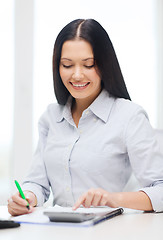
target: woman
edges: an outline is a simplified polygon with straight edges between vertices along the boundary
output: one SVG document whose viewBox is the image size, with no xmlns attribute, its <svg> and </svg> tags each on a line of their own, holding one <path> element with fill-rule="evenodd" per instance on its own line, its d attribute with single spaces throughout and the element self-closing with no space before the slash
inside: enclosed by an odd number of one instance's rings
<svg viewBox="0 0 163 240">
<path fill-rule="evenodd" d="M 34 206 L 40 206 L 48 199 L 51 187 L 53 193 L 54 203 L 63 206 L 72 206 L 75 211 L 81 204 L 85 207 L 95 206 L 124 207 L 149 211 L 163 211 L 163 163 L 161 154 L 155 136 L 154 131 L 150 125 L 145 111 L 139 106 L 132 102 L 126 88 L 114 49 L 108 35 L 101 25 L 96 21 L 92 19 L 79 19 L 73 21 L 64 27 L 57 37 L 54 48 L 53 61 L 53 76 L 55 93 L 58 103 L 49 105 L 46 111 L 39 120 L 39 141 L 38 145 L 31 168 L 23 184 L 23 188 L 30 205 L 30 211 L 26 207 L 26 201 L 22 199 L 18 193 L 14 194 L 8 201 L 8 210 L 13 215 L 17 215 L 32 212 Z M 132 169 L 133 170 L 142 187 L 136 192 L 122 192 L 131 174 Z"/>
</svg>

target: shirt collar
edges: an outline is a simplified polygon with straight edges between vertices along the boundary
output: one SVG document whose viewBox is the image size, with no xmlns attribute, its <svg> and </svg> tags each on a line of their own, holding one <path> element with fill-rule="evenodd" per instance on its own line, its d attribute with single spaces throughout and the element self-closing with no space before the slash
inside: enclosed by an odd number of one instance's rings
<svg viewBox="0 0 163 240">
<path fill-rule="evenodd" d="M 115 100 L 115 98 L 109 96 L 109 94 L 104 88 L 99 95 L 95 100 L 89 107 L 89 108 L 95 115 L 106 123 L 108 120 L 109 116 L 111 112 L 112 107 Z"/>
<path fill-rule="evenodd" d="M 99 118 L 105 122 L 105 124 L 108 120 L 115 98 L 109 96 L 109 94 L 104 88 L 99 95 L 94 101 L 88 108 L 91 111 Z M 69 122 L 73 123 L 73 121 L 71 112 L 72 98 L 73 100 L 72 96 L 69 96 L 67 103 L 63 106 L 61 106 L 57 117 L 57 122 L 61 122 L 64 118 Z"/>
<path fill-rule="evenodd" d="M 73 99 L 71 95 L 70 95 L 68 99 L 66 104 L 64 105 L 60 105 L 59 111 L 57 115 L 57 122 L 61 122 L 64 118 L 68 121 L 71 121 L 72 120 L 71 107 L 72 103 L 72 99 Z"/>
</svg>

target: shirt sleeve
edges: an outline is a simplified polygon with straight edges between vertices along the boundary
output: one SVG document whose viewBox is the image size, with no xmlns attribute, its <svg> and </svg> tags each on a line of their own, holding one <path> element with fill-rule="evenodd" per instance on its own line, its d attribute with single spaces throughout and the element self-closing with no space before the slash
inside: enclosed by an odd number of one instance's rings
<svg viewBox="0 0 163 240">
<path fill-rule="evenodd" d="M 36 195 L 37 199 L 37 206 L 42 206 L 45 201 L 49 198 L 50 192 L 50 185 L 49 183 L 45 165 L 44 162 L 43 156 L 44 154 L 44 150 L 46 145 L 46 141 L 48 133 L 48 125 L 46 122 L 46 114 L 44 114 L 40 119 L 38 126 L 39 134 L 39 139 L 37 148 L 35 153 L 33 159 L 29 172 L 26 177 L 23 183 L 23 190 L 27 190 L 31 191 Z"/>
<path fill-rule="evenodd" d="M 147 194 L 151 201 L 154 211 L 159 212 L 163 211 L 163 154 L 161 151 L 160 146 L 157 139 L 155 131 L 151 126 L 148 119 L 147 115 L 143 109 L 139 107 L 135 112 L 128 123 L 125 131 L 125 135 L 126 143 L 128 154 L 132 168 L 136 177 L 140 183 L 141 187 L 140 191 L 144 191 Z"/>
</svg>

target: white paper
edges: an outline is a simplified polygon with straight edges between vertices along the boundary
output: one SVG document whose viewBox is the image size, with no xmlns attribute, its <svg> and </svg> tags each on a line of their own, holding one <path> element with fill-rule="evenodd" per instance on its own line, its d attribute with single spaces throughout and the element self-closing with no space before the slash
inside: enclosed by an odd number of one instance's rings
<svg viewBox="0 0 163 240">
<path fill-rule="evenodd" d="M 34 212 L 28 214 L 20 215 L 21 216 L 12 217 L 12 220 L 22 223 L 47 223 L 49 222 L 49 218 L 43 214 L 43 211 L 46 209 L 44 208 L 35 208 Z"/>
</svg>

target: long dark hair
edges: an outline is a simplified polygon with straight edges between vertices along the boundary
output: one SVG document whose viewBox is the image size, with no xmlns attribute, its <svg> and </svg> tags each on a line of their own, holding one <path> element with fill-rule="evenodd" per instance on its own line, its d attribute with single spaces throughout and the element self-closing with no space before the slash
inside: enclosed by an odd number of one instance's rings
<svg viewBox="0 0 163 240">
<path fill-rule="evenodd" d="M 53 62 L 53 78 L 54 90 L 57 100 L 59 104 L 65 105 L 70 94 L 64 85 L 60 76 L 59 71 L 59 67 L 61 55 L 62 47 L 65 41 L 69 40 L 73 40 L 76 38 L 83 39 L 90 43 L 92 47 L 96 66 L 98 70 L 101 77 L 101 81 L 102 87 L 106 89 L 109 93 L 111 95 L 116 98 L 123 98 L 131 100 L 125 84 L 123 76 L 111 41 L 106 31 L 96 20 L 92 19 L 88 19 L 86 20 L 82 19 L 78 19 L 71 22 L 64 27 L 58 35 L 54 45 Z"/>
</svg>

